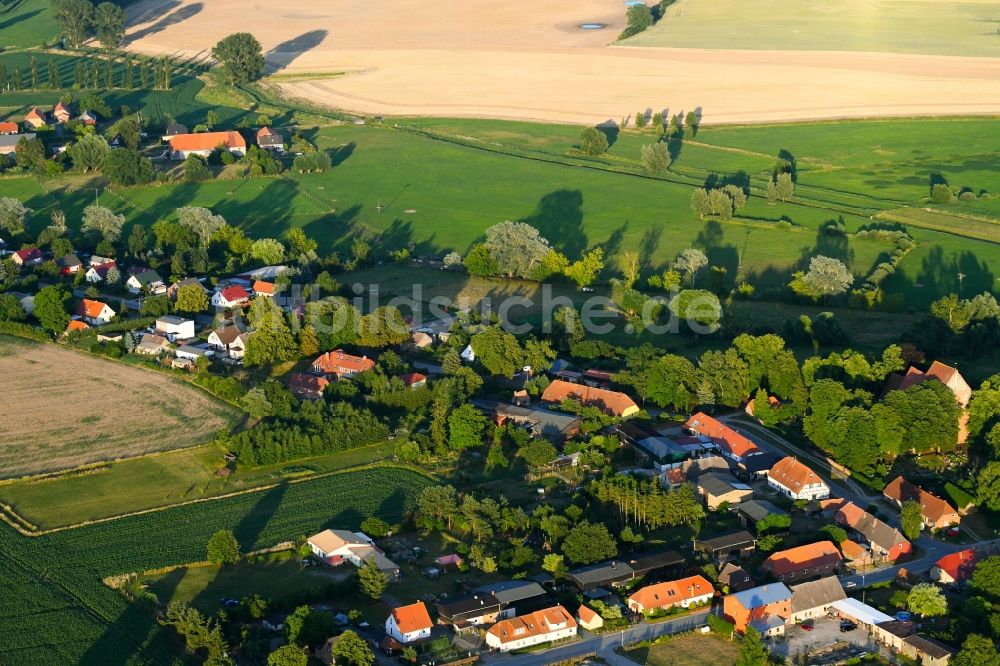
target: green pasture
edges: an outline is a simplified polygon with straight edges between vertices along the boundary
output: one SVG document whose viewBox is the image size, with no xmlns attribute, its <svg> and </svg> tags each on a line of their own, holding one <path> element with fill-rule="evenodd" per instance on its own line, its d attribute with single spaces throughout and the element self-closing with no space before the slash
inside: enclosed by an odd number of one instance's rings
<svg viewBox="0 0 1000 666">
<path fill-rule="evenodd" d="M 49 0 L 7 0 L 0 4 L 0 45 L 6 48 L 15 47 L 37 47 L 50 43 L 59 31 Z"/>
<path fill-rule="evenodd" d="M 937 0 L 851 0 L 833 3 L 822 0 L 803 0 L 793 5 L 777 0 L 747 3 L 736 0 L 679 0 L 667 10 L 666 16 L 654 26 L 623 43 L 630 46 L 781 50 L 859 51 L 968 56 L 1000 56 L 1000 7 L 987 0 L 944 2 Z"/>
</svg>

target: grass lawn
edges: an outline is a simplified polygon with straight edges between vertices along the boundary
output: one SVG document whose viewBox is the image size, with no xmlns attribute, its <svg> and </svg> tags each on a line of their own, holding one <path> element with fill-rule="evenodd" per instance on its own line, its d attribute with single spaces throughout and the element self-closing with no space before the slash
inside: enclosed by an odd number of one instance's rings
<svg viewBox="0 0 1000 666">
<path fill-rule="evenodd" d="M 140 578 L 140 582 L 146 585 L 150 591 L 156 595 L 163 606 L 175 601 L 189 604 L 210 615 L 222 607 L 221 600 L 228 598 L 240 599 L 255 593 L 269 600 L 316 588 L 340 580 L 353 573 L 353 568 L 336 570 L 323 566 L 304 567 L 300 565 L 300 558 L 295 551 L 289 550 L 257 556 L 236 565 L 212 565 L 183 567 L 166 573 Z"/>
<path fill-rule="evenodd" d="M 666 17 L 655 26 L 626 41 L 627 45 L 642 46 L 746 49 L 856 51 L 979 56 L 1000 56 L 1000 43 L 996 28 L 1000 15 L 995 4 L 984 0 L 941 2 L 933 0 L 849 0 L 833 4 L 819 0 L 806 0 L 796 3 L 793 11 L 781 0 L 767 0 L 752 4 L 731 0 L 718 0 L 708 3 L 695 0 L 680 0 L 667 10 Z"/>
<path fill-rule="evenodd" d="M 15 481 L 0 485 L 0 501 L 40 529 L 47 529 L 154 508 L 241 491 L 255 487 L 366 465 L 392 456 L 394 442 L 386 442 L 326 456 L 265 467 L 238 470 L 226 478 L 215 474 L 225 464 L 220 449 L 214 444 L 112 463 L 95 469 L 37 480 Z"/>
<path fill-rule="evenodd" d="M 739 651 L 737 644 L 711 634 L 695 634 L 691 633 L 679 636 L 651 646 L 630 650 L 624 653 L 627 657 L 640 664 L 651 666 L 701 666 L 705 664 L 716 666 L 726 666 L 734 664 Z"/>
</svg>

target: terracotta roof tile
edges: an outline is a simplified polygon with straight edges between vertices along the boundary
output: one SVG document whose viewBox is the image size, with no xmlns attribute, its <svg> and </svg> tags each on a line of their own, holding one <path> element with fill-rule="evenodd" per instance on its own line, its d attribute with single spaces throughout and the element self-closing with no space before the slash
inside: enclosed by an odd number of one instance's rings
<svg viewBox="0 0 1000 666">
<path fill-rule="evenodd" d="M 230 131 L 211 132 L 190 134 L 182 134 L 171 137 L 169 141 L 171 149 L 175 151 L 197 151 L 212 150 L 221 145 L 230 149 L 237 148 L 246 149 L 246 142 L 238 131 L 228 130 Z"/>
<path fill-rule="evenodd" d="M 776 576 L 781 576 L 804 569 L 824 566 L 831 563 L 839 563 L 842 558 L 840 552 L 831 541 L 820 541 L 773 553 L 763 564 L 762 568 L 769 570 Z"/>
<path fill-rule="evenodd" d="M 768 473 L 769 478 L 773 479 L 790 490 L 797 493 L 805 486 L 817 483 L 823 483 L 822 479 L 809 468 L 791 456 L 787 456 L 775 464 Z"/>
<path fill-rule="evenodd" d="M 488 633 L 496 637 L 502 644 L 532 636 L 542 635 L 566 628 L 576 628 L 576 622 L 572 616 L 563 606 L 559 605 L 532 613 L 502 620 L 489 629 Z M 551 626 L 557 624 L 557 629 Z"/>
<path fill-rule="evenodd" d="M 700 411 L 689 418 L 685 424 L 686 428 L 701 435 L 706 436 L 716 441 L 732 452 L 733 455 L 740 457 L 759 451 L 758 447 L 748 438 L 712 417 Z"/>
<path fill-rule="evenodd" d="M 545 390 L 542 395 L 542 401 L 550 403 L 560 403 L 568 399 L 576 400 L 587 406 L 597 406 L 616 416 L 627 416 L 639 410 L 634 401 L 624 393 L 586 386 L 581 384 L 576 384 L 556 379 Z"/>
<path fill-rule="evenodd" d="M 401 633 L 406 634 L 432 628 L 432 622 L 426 606 L 421 600 L 411 605 L 395 608 L 391 612 Z"/>
<path fill-rule="evenodd" d="M 684 601 L 715 592 L 711 583 L 700 575 L 696 575 L 678 580 L 659 583 L 642 587 L 632 594 L 628 599 L 630 603 L 634 601 L 646 609 L 653 609 L 678 605 Z"/>
</svg>

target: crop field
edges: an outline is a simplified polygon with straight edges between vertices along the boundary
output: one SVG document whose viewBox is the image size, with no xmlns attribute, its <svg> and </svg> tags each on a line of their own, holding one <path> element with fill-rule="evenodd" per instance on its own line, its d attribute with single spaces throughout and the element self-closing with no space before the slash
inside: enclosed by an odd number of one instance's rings
<svg viewBox="0 0 1000 666">
<path fill-rule="evenodd" d="M 37 479 L 15 480 L 0 484 L 0 501 L 20 517 L 39 529 L 44 530 L 212 497 L 369 464 L 389 458 L 393 453 L 392 441 L 317 458 L 298 460 L 294 463 L 247 469 L 239 468 L 227 477 L 215 474 L 224 465 L 223 452 L 214 443 L 125 460 L 76 472 Z"/>
<path fill-rule="evenodd" d="M 196 445 L 212 439 L 219 430 L 228 427 L 234 417 L 233 410 L 191 386 L 145 370 L 76 353 L 54 345 L 42 345 L 4 336 L 0 338 L 0 373 L 7 378 L 0 390 L 0 399 L 8 414 L 18 416 L 4 419 L 0 425 L 0 469 L 6 478 L 70 469 L 84 464 L 131 457 L 157 451 Z"/>
<path fill-rule="evenodd" d="M 992 0 L 962 0 L 955 2 L 936 0 L 848 0 L 832 4 L 823 0 L 805 0 L 795 3 L 794 12 L 780 0 L 765 0 L 752 4 L 731 0 L 679 0 L 668 9 L 666 17 L 655 26 L 626 41 L 629 46 L 786 50 L 853 51 L 999 57 L 1000 37 L 997 33 L 1000 11 Z"/>
<path fill-rule="evenodd" d="M 181 564 L 204 559 L 206 541 L 218 529 L 233 529 L 244 550 L 265 547 L 328 527 L 357 529 L 364 517 L 377 514 L 389 522 L 399 521 L 429 479 L 407 469 L 384 467 L 280 486 L 274 489 L 132 517 L 35 538 L 24 538 L 6 525 L 0 525 L 0 627 L 0 663 L 32 665 L 70 663 L 86 665 L 124 664 L 134 657 L 141 663 L 170 663 L 174 655 L 171 631 L 157 626 L 153 618 L 127 602 L 124 597 L 101 582 L 106 576 Z"/>
</svg>

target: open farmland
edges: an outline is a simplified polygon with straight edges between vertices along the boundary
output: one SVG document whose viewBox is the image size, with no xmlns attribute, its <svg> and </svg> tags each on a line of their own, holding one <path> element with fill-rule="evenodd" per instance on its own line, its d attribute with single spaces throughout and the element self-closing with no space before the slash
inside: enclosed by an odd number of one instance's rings
<svg viewBox="0 0 1000 666">
<path fill-rule="evenodd" d="M 108 576 L 204 560 L 206 540 L 218 529 L 232 529 L 244 550 L 266 547 L 327 527 L 357 529 L 364 518 L 373 514 L 397 523 L 429 480 L 416 472 L 398 468 L 378 468 L 281 486 L 236 497 L 190 505 L 33 538 L 22 537 L 5 524 L 0 524 L 0 590 L 0 663 L 34 666 L 67 663 L 90 665 L 137 663 L 172 663 L 175 647 L 173 630 L 159 626 L 151 616 L 100 582 Z"/>
<path fill-rule="evenodd" d="M 84 355 L 53 345 L 42 345 L 8 337 L 0 337 L 0 372 L 6 379 L 0 391 L 0 399 L 8 416 L 0 422 L 0 469 L 5 478 L 69 469 L 93 462 L 132 457 L 152 452 L 201 444 L 229 425 L 235 414 L 231 409 L 193 387 L 150 371 Z"/>
<path fill-rule="evenodd" d="M 834 4 L 824 0 L 800 0 L 791 7 L 781 0 L 765 0 L 749 3 L 732 0 L 677 0 L 657 25 L 625 42 L 634 46 L 781 50 L 856 51 L 1000 57 L 1000 37 L 997 33 L 1000 12 L 996 3 L 991 0 L 846 0 Z"/>
<path fill-rule="evenodd" d="M 769 51 L 735 51 L 731 42 L 715 50 L 612 46 L 623 27 L 625 8 L 619 0 L 589 0 L 573 3 L 540 3 L 520 0 L 499 4 L 445 0 L 432 5 L 395 0 L 374 4 L 338 3 L 306 8 L 291 0 L 248 6 L 237 1 L 147 0 L 129 6 L 129 48 L 140 52 L 189 58 L 206 57 L 212 45 L 232 31 L 230 17 L 238 14 L 262 43 L 270 67 L 293 75 L 272 82 L 287 95 L 360 113 L 403 115 L 509 118 L 591 123 L 619 119 L 651 105 L 683 109 L 701 107 L 714 122 L 772 121 L 829 118 L 996 112 L 1000 109 L 1000 59 L 960 57 L 973 43 L 992 44 L 990 37 L 962 39 L 969 29 L 949 29 L 939 40 L 949 47 L 934 54 L 796 51 L 786 44 Z M 785 3 L 771 13 L 747 4 L 745 9 L 778 26 L 798 12 L 798 5 Z M 876 21 L 884 32 L 908 32 L 890 17 Z M 944 2 L 929 2 L 927 21 L 936 21 Z M 605 29 L 581 30 L 579 25 L 592 22 L 606 25 Z M 993 13 L 984 0 L 982 17 Z M 849 8 L 830 19 L 838 22 Z"/>
</svg>

